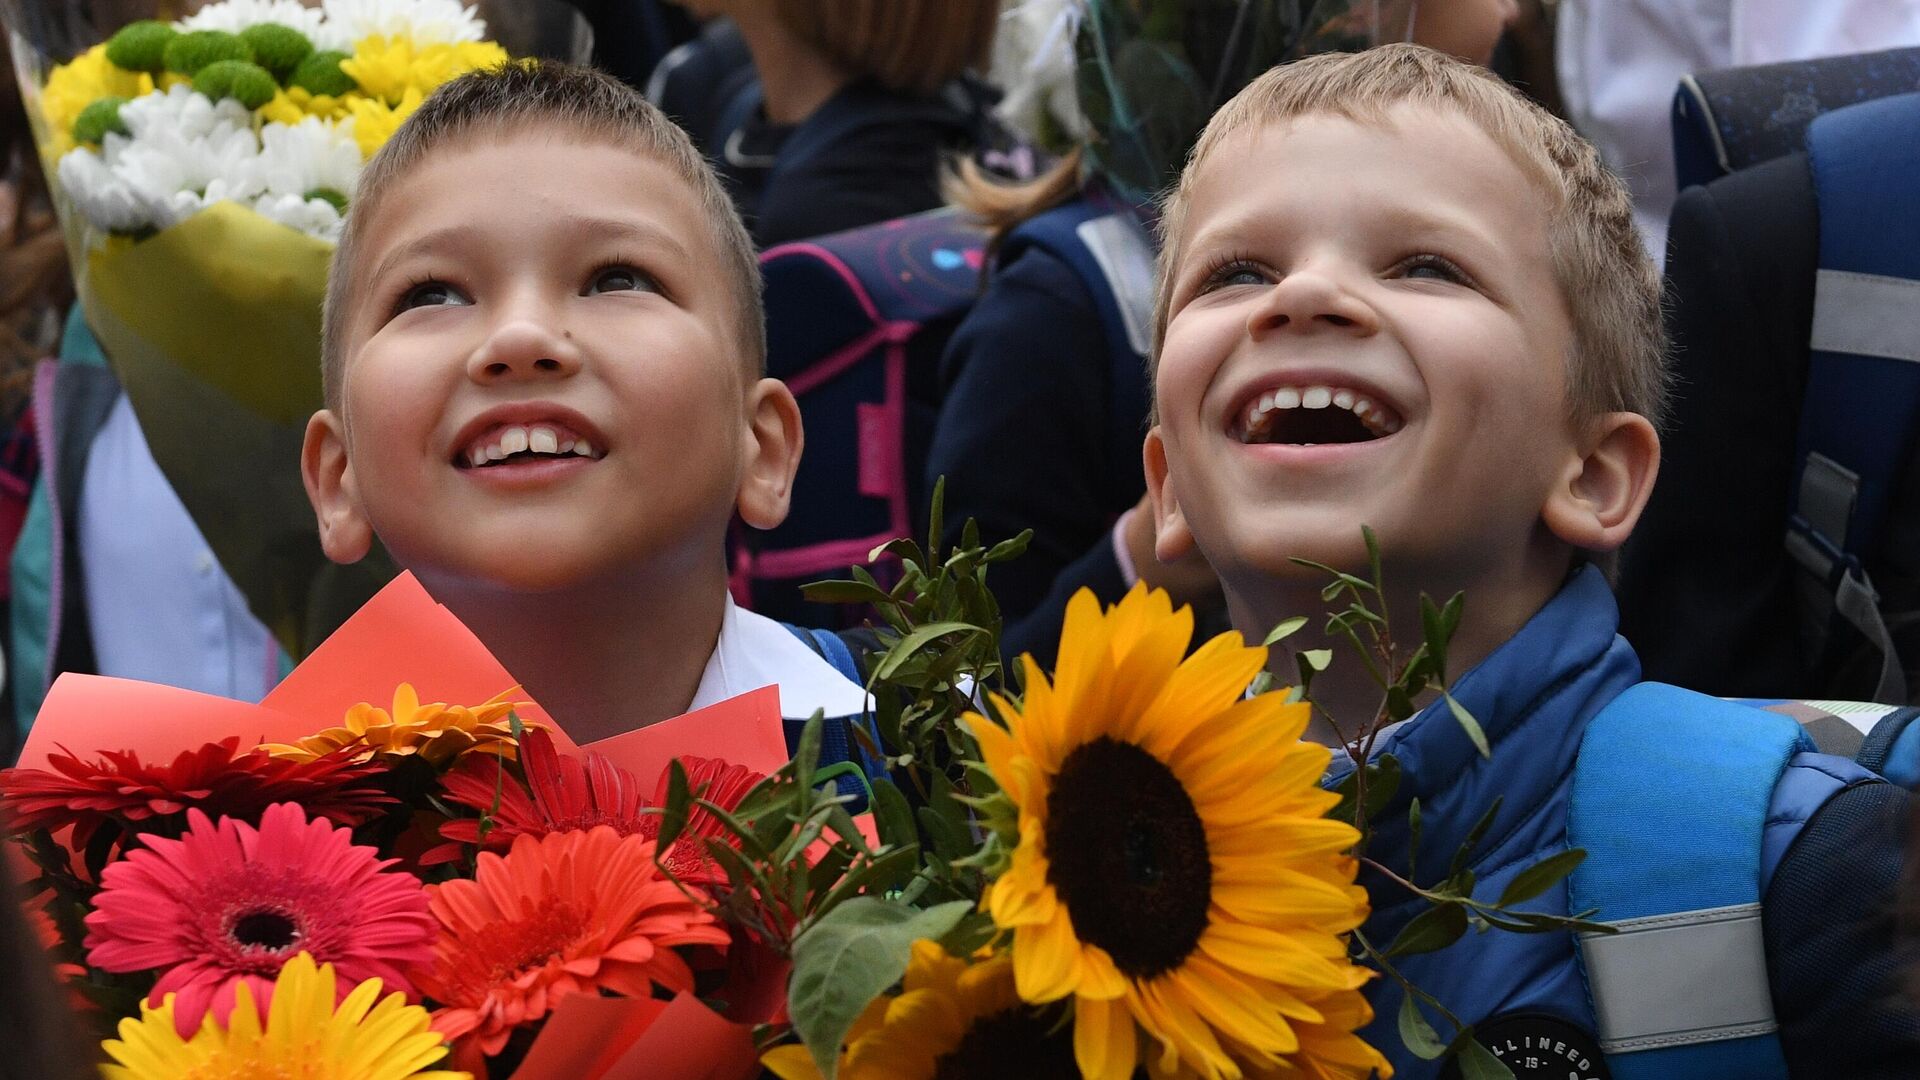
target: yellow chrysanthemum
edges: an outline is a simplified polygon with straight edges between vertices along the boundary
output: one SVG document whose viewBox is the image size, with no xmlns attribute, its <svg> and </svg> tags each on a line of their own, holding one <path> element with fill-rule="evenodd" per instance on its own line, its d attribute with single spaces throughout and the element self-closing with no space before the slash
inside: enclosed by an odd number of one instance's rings
<svg viewBox="0 0 1920 1080">
<path fill-rule="evenodd" d="M 313 93 L 301 87 L 290 87 L 277 91 L 273 99 L 259 109 L 259 115 L 266 121 L 294 125 L 310 116 L 329 121 L 343 120 L 352 114 L 347 98 Z"/>
<path fill-rule="evenodd" d="M 465 73 L 506 63 L 508 55 L 504 48 L 493 42 L 418 45 L 409 38 L 373 36 L 360 42 L 351 58 L 341 62 L 341 70 L 356 81 L 365 94 L 397 107 L 412 93 L 424 97 L 441 85 Z"/>
<path fill-rule="evenodd" d="M 106 57 L 105 43 L 95 46 L 68 63 L 53 68 L 41 93 L 41 110 L 48 127 L 49 157 L 57 160 L 75 145 L 72 135 L 74 125 L 82 111 L 93 102 L 109 96 L 132 98 L 153 92 L 156 88 L 153 76 L 140 72 L 130 72 L 113 65 Z"/>
<path fill-rule="evenodd" d="M 103 1049 L 117 1063 L 100 1067 L 108 1080 L 472 1080 L 468 1072 L 422 1071 L 447 1055 L 441 1037 L 431 1029 L 428 1010 L 407 1004 L 401 992 L 380 998 L 381 980 L 373 978 L 359 984 L 336 1006 L 336 979 L 333 965 L 316 966 L 309 954 L 302 953 L 284 965 L 278 977 L 264 1027 L 249 988 L 241 984 L 227 1030 L 210 1013 L 192 1039 L 182 1039 L 175 1029 L 170 993 L 159 1007 L 143 1006 L 141 1017 L 121 1020 L 117 1038 L 103 1041 Z"/>
<path fill-rule="evenodd" d="M 361 150 L 363 158 L 369 160 L 393 135 L 400 125 L 424 100 L 424 95 L 416 89 L 409 89 L 398 104 L 390 106 L 383 100 L 357 96 L 347 99 L 354 125 L 353 135 Z"/>
<path fill-rule="evenodd" d="M 396 688 L 391 711 L 363 702 L 349 710 L 342 726 L 330 728 L 291 744 L 265 744 L 260 748 L 278 757 L 306 761 L 348 746 L 365 746 L 361 761 L 379 754 L 397 757 L 417 755 L 438 768 L 467 753 L 496 754 L 512 760 L 518 752 L 509 717 L 515 709 L 531 703 L 511 699 L 517 686 L 476 707 L 421 702 L 413 686 L 403 683 Z"/>
<path fill-rule="evenodd" d="M 1301 740 L 1310 710 L 1274 694 L 1244 698 L 1267 653 L 1224 634 L 1181 661 L 1192 634 L 1192 613 L 1141 585 L 1107 613 L 1085 589 L 1069 605 L 1053 682 L 1027 657 L 1024 705 L 994 699 L 1008 730 L 977 714 L 967 718 L 989 770 L 1018 811 L 1018 841 L 1009 866 L 982 899 L 997 924 L 1013 931 L 1016 989 L 1030 1003 L 1073 999 L 1076 1061 L 1089 1080 L 1126 1080 L 1141 1062 L 1141 1034 L 1150 1042 L 1144 1064 L 1155 1074 L 1233 1078 L 1286 1067 L 1312 1077 L 1390 1076 L 1388 1063 L 1351 1032 L 1371 1015 L 1358 990 L 1371 976 L 1348 960 L 1345 936 L 1369 913 L 1364 891 L 1354 884 L 1356 830 L 1325 816 L 1338 799 L 1318 785 L 1331 751 Z"/>
<path fill-rule="evenodd" d="M 935 941 L 915 941 L 900 993 L 883 997 L 870 1004 L 850 1030 L 837 1073 L 844 1080 L 927 1080 L 1008 1074 L 1069 1078 L 1074 1075 L 1071 1042 L 1056 1028 L 1055 1019 L 1020 1001 L 1015 989 L 1012 963 L 1005 955 L 974 961 L 951 957 Z M 782 1080 L 821 1080 L 821 1074 L 804 1046 L 786 1045 L 768 1052 L 761 1061 Z"/>
</svg>

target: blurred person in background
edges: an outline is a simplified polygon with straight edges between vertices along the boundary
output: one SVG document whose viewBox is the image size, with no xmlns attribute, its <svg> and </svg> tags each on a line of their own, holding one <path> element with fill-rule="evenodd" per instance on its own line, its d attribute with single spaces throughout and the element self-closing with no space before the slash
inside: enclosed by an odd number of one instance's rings
<svg viewBox="0 0 1920 1080">
<path fill-rule="evenodd" d="M 715 20 L 697 41 L 674 53 L 650 83 L 650 97 L 685 126 L 719 169 L 760 248 L 904 216 L 941 206 L 939 176 L 943 160 L 993 138 L 992 92 L 969 72 L 986 61 L 1000 13 L 1000 0 L 683 0 L 682 6 L 699 18 Z"/>
<path fill-rule="evenodd" d="M 1606 163 L 1630 184 L 1641 234 L 1657 263 L 1664 258 L 1667 221 L 1677 196 L 1670 119 L 1671 106 L 1681 77 L 1692 73 L 1920 45 L 1920 0 L 1559 0 L 1557 16 L 1558 71 L 1568 119 L 1598 147 Z"/>
<path fill-rule="evenodd" d="M 1391 40 L 1412 40 L 1484 65 L 1519 10 L 1516 0 L 1397 0 L 1336 3 L 1315 0 L 1027 0 L 1010 7 L 994 74 L 1007 93 L 1002 112 L 1015 128 L 1066 151 L 1056 165 L 1032 182 L 1009 185 L 962 161 L 949 184 L 949 199 L 981 217 L 993 231 L 991 276 L 979 301 L 955 332 L 941 365 L 947 392 L 934 433 L 926 478 L 946 477 L 946 544 L 957 543 L 962 524 L 976 517 L 989 544 L 1031 527 L 1035 533 L 1026 556 L 995 570 L 993 586 L 1006 622 L 1003 651 L 1051 663 L 1067 601 L 1081 586 L 1114 603 L 1136 579 L 1169 591 L 1178 603 L 1210 600 L 1219 590 L 1211 571 L 1197 555 L 1170 566 L 1156 561 L 1140 451 L 1147 416 L 1144 389 L 1145 331 L 1151 320 L 1154 196 L 1174 180 L 1194 140 L 1216 107 L 1272 65 L 1315 52 L 1348 50 Z M 1116 302 L 1043 245 L 1020 243 L 1021 230 L 1050 212 L 1089 203 L 1113 211 L 1098 227 L 1108 245 L 1101 260 L 1135 264 L 1114 276 L 1146 284 L 1118 300 L 1132 345 L 1113 341 L 1101 305 Z"/>
</svg>

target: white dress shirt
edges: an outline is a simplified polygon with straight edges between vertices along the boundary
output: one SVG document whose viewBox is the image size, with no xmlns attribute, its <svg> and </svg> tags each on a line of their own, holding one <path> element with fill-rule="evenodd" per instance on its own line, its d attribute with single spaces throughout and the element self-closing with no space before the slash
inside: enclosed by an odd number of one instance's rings
<svg viewBox="0 0 1920 1080">
<path fill-rule="evenodd" d="M 720 633 L 689 710 L 694 711 L 769 685 L 778 685 L 783 719 L 806 720 L 820 709 L 828 718 L 858 715 L 868 708 L 868 697 L 863 687 L 850 680 L 780 623 L 740 607 L 728 596 Z"/>
</svg>

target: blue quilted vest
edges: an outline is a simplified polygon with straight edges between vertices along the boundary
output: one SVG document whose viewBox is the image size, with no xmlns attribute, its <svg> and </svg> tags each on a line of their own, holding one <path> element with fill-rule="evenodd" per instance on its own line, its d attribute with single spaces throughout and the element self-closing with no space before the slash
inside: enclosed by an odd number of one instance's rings
<svg viewBox="0 0 1920 1080">
<path fill-rule="evenodd" d="M 1598 906 L 1598 920 L 1625 923 L 1619 936 L 1578 942 L 1573 934 L 1471 933 L 1445 950 L 1401 959 L 1401 971 L 1469 1024 L 1522 1015 L 1549 1017 L 1593 1035 L 1615 1080 L 1785 1077 L 1767 985 L 1757 906 L 1800 826 L 1834 793 L 1874 775 L 1848 760 L 1816 754 L 1798 724 L 1783 716 L 1641 681 L 1638 659 L 1616 632 L 1617 612 L 1602 573 L 1590 567 L 1580 572 L 1516 635 L 1456 682 L 1452 692 L 1483 725 L 1492 750 L 1484 759 L 1443 707 L 1429 708 L 1382 739 L 1379 752 L 1396 755 L 1405 774 L 1369 854 L 1403 876 L 1408 868 L 1406 805 L 1417 796 L 1423 818 L 1417 881 L 1433 885 L 1474 824 L 1499 796 L 1502 808 L 1473 854 L 1477 896 L 1492 898 L 1525 869 L 1573 845 L 1590 851 L 1580 870 L 1525 907 L 1560 914 Z M 1406 1052 L 1395 1030 L 1403 993 L 1390 980 L 1378 980 L 1370 992 L 1377 1018 L 1365 1033 L 1406 1080 L 1438 1077 L 1442 1067 Z M 1383 947 L 1426 905 L 1385 881 L 1362 876 L 1377 901 L 1365 933 Z M 1327 782 L 1342 780 L 1352 765 L 1339 758 Z M 1695 992 L 1702 978 L 1715 992 Z"/>
</svg>

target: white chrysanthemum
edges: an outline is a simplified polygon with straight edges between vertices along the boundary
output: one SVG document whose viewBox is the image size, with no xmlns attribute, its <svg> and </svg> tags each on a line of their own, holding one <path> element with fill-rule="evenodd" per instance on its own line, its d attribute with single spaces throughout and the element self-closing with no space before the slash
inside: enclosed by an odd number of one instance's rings
<svg viewBox="0 0 1920 1080">
<path fill-rule="evenodd" d="M 169 136 L 182 139 L 207 138 L 220 131 L 251 130 L 252 113 L 237 101 L 226 97 L 217 102 L 193 90 L 187 84 L 177 84 L 166 91 L 148 94 L 130 101 L 122 106 L 119 115 L 134 140 Z"/>
<path fill-rule="evenodd" d="M 183 30 L 214 30 L 236 33 L 253 26 L 270 23 L 280 24 L 300 31 L 320 48 L 348 48 L 327 31 L 323 11 L 305 6 L 297 0 L 226 0 L 206 7 L 180 20 L 175 26 Z"/>
<path fill-rule="evenodd" d="M 253 204 L 253 209 L 262 216 L 324 240 L 338 242 L 344 219 L 335 207 L 324 199 L 310 199 L 295 195 L 278 195 L 269 193 L 261 196 Z"/>
<path fill-rule="evenodd" d="M 96 227 L 113 232 L 137 232 L 155 225 L 152 209 L 95 151 L 81 146 L 62 157 L 57 168 L 58 178 L 62 188 L 80 213 Z M 109 134 L 108 141 L 119 138 Z"/>
<path fill-rule="evenodd" d="M 401 37 L 410 39 L 417 45 L 448 44 L 479 41 L 485 38 L 485 22 L 461 0 L 324 0 L 323 9 L 328 21 L 329 32 L 351 42 L 358 42 L 370 36 Z"/>
<path fill-rule="evenodd" d="M 76 193 L 76 203 L 97 226 L 119 232 L 147 226 L 167 228 L 219 200 L 250 200 L 262 190 L 257 175 L 260 143 L 251 126 L 251 113 L 231 100 L 216 103 L 182 85 L 164 93 L 151 94 L 127 103 L 120 111 L 130 135 L 108 135 L 96 160 L 99 167 L 75 165 L 73 174 L 78 187 L 92 186 L 95 193 L 89 200 Z M 129 225 L 132 216 L 119 204 L 128 195 L 144 209 L 139 222 Z"/>
<path fill-rule="evenodd" d="M 991 80 L 1006 91 L 996 112 L 1015 130 L 1034 138 L 1050 128 L 1080 142 L 1090 131 L 1077 99 L 1075 41 L 1087 0 L 1022 0 L 1006 9 L 995 38 L 991 66 Z"/>
<path fill-rule="evenodd" d="M 269 195 L 306 197 L 318 190 L 328 190 L 350 196 L 362 165 L 361 150 L 349 127 L 310 117 L 294 125 L 270 122 L 260 131 L 261 151 L 254 163 L 255 179 L 260 189 Z"/>
</svg>

